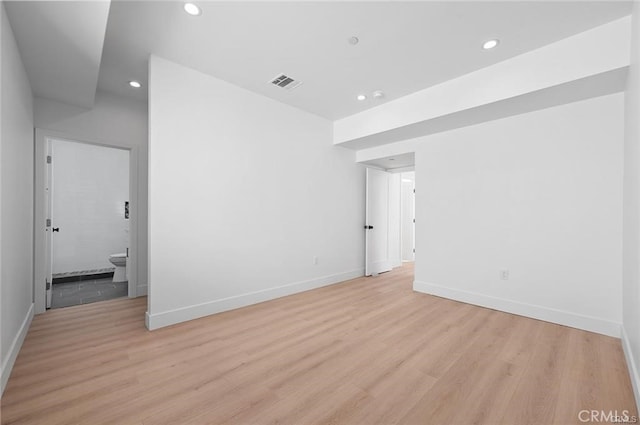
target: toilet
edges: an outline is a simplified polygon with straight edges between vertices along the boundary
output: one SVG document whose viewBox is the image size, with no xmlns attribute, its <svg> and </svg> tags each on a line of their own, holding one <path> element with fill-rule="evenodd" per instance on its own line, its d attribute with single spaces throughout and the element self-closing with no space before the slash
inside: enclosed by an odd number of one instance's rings
<svg viewBox="0 0 640 425">
<path fill-rule="evenodd" d="M 113 278 L 112 282 L 123 282 L 127 281 L 126 271 L 126 267 L 127 257 L 126 253 L 120 253 L 114 254 L 109 256 L 109 260 L 115 267 Z"/>
</svg>

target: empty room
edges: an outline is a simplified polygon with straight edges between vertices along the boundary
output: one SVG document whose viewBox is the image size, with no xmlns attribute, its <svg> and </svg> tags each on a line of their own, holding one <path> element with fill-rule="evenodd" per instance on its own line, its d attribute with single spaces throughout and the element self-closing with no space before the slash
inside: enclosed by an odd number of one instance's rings
<svg viewBox="0 0 640 425">
<path fill-rule="evenodd" d="M 352 425 L 583 424 L 640 423 L 640 1 L 180 1 L 1 1 L 0 6 L 0 298 L 1 424 L 91 425 L 328 424 Z"/>
</svg>

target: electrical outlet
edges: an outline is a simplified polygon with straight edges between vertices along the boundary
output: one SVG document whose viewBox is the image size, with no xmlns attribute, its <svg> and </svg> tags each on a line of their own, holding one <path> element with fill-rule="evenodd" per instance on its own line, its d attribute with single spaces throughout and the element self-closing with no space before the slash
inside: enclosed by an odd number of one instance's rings
<svg viewBox="0 0 640 425">
<path fill-rule="evenodd" d="M 508 280 L 509 278 L 509 270 L 505 269 L 504 269 L 500 271 L 500 276 L 502 280 Z"/>
<path fill-rule="evenodd" d="M 319 261 L 318 257 L 316 256 L 314 256 L 313 259 L 313 263 L 314 265 L 318 265 Z"/>
</svg>

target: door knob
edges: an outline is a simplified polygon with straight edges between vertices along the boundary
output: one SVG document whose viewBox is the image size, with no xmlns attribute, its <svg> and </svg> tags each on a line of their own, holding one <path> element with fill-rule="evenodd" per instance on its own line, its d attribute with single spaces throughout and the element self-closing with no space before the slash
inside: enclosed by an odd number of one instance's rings
<svg viewBox="0 0 640 425">
<path fill-rule="evenodd" d="M 52 232 L 59 232 L 59 228 L 52 228 Z"/>
<path fill-rule="evenodd" d="M 374 227 L 370 225 L 366 225 L 365 224 L 364 229 L 369 230 L 374 228 Z"/>
</svg>

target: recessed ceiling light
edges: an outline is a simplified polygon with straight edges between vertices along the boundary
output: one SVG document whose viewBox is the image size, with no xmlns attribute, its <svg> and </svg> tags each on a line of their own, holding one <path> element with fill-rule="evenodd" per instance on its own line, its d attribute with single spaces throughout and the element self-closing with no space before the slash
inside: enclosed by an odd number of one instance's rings
<svg viewBox="0 0 640 425">
<path fill-rule="evenodd" d="M 141 83 L 137 81 L 133 80 L 128 82 L 129 86 L 133 88 L 139 88 L 141 87 Z"/>
<path fill-rule="evenodd" d="M 373 97 L 376 99 L 380 99 L 384 98 L 384 92 L 383 92 L 379 90 L 373 92 Z"/>
<path fill-rule="evenodd" d="M 486 41 L 483 45 L 483 49 L 488 50 L 495 48 L 499 43 L 499 40 L 497 39 L 493 39 Z"/>
<path fill-rule="evenodd" d="M 193 16 L 198 16 L 202 14 L 202 11 L 200 7 L 193 3 L 185 3 L 183 7 L 184 7 L 185 12 Z"/>
<path fill-rule="evenodd" d="M 367 96 L 366 98 L 366 95 L 361 94 L 357 96 L 357 100 L 361 101 L 366 100 Z"/>
<path fill-rule="evenodd" d="M 358 44 L 359 42 L 359 38 L 355 36 L 351 36 L 353 37 L 349 37 L 348 40 L 349 44 L 354 45 Z"/>
</svg>

